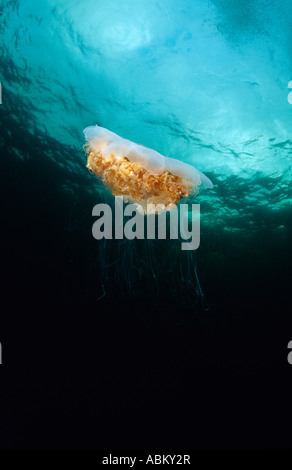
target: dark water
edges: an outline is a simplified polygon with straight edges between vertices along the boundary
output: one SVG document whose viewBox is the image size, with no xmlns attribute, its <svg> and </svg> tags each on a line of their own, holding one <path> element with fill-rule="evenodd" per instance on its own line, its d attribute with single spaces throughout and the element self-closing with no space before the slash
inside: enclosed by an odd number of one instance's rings
<svg viewBox="0 0 292 470">
<path fill-rule="evenodd" d="M 231 447 L 290 447 L 292 366 L 287 363 L 287 344 L 292 338 L 291 301 L 291 149 L 292 107 L 288 100 L 288 83 L 292 79 L 291 40 L 291 2 L 260 1 L 234 2 L 225 0 L 207 1 L 125 2 L 117 9 L 113 2 L 73 1 L 59 3 L 47 0 L 37 3 L 11 1 L 2 3 L 1 44 L 1 212 L 2 283 L 0 336 L 4 358 L 0 370 L 1 447 L 190 448 Z M 201 245 L 192 259 L 209 308 L 197 302 L 198 296 L 195 272 L 190 272 L 177 247 L 162 248 L 154 281 L 151 266 L 138 278 L 135 266 L 146 256 L 144 251 L 132 251 L 128 243 L 125 248 L 127 263 L 118 264 L 114 281 L 104 281 L 103 249 L 92 236 L 92 206 L 108 197 L 85 167 L 82 128 L 96 123 L 168 155 L 193 164 L 212 178 L 215 190 L 202 192 L 194 202 L 201 203 Z M 134 273 L 134 283 L 127 282 L 129 271 Z M 182 271 L 188 275 L 187 283 L 183 283 Z"/>
</svg>

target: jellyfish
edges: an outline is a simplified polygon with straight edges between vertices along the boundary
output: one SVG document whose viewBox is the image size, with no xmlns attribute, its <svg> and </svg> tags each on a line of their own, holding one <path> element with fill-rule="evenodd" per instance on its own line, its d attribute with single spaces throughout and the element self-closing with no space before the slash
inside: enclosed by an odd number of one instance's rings
<svg viewBox="0 0 292 470">
<path fill-rule="evenodd" d="M 172 211 L 182 198 L 186 198 L 192 193 L 197 193 L 199 187 L 212 189 L 213 185 L 210 179 L 191 165 L 170 157 L 165 157 L 156 151 L 125 139 L 106 129 L 98 126 L 86 127 L 84 132 L 88 145 L 86 149 L 88 154 L 87 167 L 94 173 L 101 178 L 103 182 L 110 190 L 114 196 L 122 196 L 125 202 L 138 203 L 146 213 L 148 208 L 158 205 Z"/>
<path fill-rule="evenodd" d="M 196 196 L 201 188 L 213 188 L 213 184 L 208 177 L 191 165 L 174 158 L 166 157 L 154 150 L 121 137 L 111 131 L 99 126 L 89 126 L 84 131 L 86 142 L 87 168 L 97 176 L 101 184 L 105 186 L 104 201 L 113 206 L 113 196 L 122 198 L 123 204 L 136 204 L 145 216 L 156 216 L 162 210 L 169 214 L 184 200 L 192 196 Z M 197 256 L 195 252 L 182 253 L 172 239 L 163 240 L 149 240 L 146 236 L 145 240 L 104 240 L 100 240 L 99 251 L 99 268 L 104 294 L 109 288 L 119 288 L 130 295 L 142 295 L 146 292 L 156 292 L 156 299 L 168 298 L 172 295 L 180 301 L 180 305 L 192 303 L 200 304 L 203 308 L 207 308 L 207 303 L 200 284 L 197 271 Z"/>
</svg>

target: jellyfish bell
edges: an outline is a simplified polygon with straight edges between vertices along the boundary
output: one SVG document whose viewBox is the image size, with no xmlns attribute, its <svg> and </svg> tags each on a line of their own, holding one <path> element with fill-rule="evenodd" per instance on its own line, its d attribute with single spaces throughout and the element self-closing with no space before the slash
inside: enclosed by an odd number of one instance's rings
<svg viewBox="0 0 292 470">
<path fill-rule="evenodd" d="M 193 166 L 176 159 L 164 156 L 156 151 L 125 139 L 110 131 L 100 126 L 89 126 L 84 131 L 85 138 L 88 144 L 86 148 L 88 158 L 87 167 L 102 179 L 103 183 L 109 188 L 114 196 L 124 196 L 124 201 L 139 203 L 146 214 L 148 204 L 164 204 L 170 211 L 183 197 L 188 197 L 191 193 L 196 194 L 200 188 L 212 188 L 213 184 L 208 177 L 199 171 Z"/>
</svg>

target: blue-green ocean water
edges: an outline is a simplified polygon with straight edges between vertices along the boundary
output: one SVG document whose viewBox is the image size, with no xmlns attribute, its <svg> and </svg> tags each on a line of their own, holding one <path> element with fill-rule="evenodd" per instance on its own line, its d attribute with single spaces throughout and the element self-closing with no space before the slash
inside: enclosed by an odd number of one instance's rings
<svg viewBox="0 0 292 470">
<path fill-rule="evenodd" d="M 16 1 L 2 2 L 1 23 L 1 54 L 2 110 L 19 128 L 11 145 L 12 158 L 30 158 L 20 147 L 22 130 L 26 131 L 28 139 L 47 142 L 46 157 L 72 174 L 68 187 L 73 187 L 74 179 L 84 172 L 84 158 L 80 150 L 83 144 L 82 128 L 97 123 L 129 139 L 155 149 L 161 153 L 193 164 L 212 178 L 216 189 L 202 194 L 200 201 L 203 205 L 202 218 L 207 224 L 224 226 L 225 231 L 250 233 L 256 231 L 260 222 L 257 216 L 259 210 L 272 230 L 287 235 L 287 213 L 291 207 L 292 105 L 288 103 L 288 84 L 292 79 L 292 6 L 289 0 L 283 2 L 256 0 L 234 2 L 230 0 L 162 1 L 126 0 L 122 2 L 93 0 L 25 2 Z M 61 146 L 70 146 L 71 159 L 62 151 L 50 151 L 48 139 L 53 139 Z"/>
<path fill-rule="evenodd" d="M 256 0 L 234 2 L 230 0 L 162 1 L 62 1 L 22 2 L 16 0 L 2 3 L 1 24 L 1 64 L 2 106 L 1 142 L 19 178 L 24 167 L 39 188 L 37 197 L 46 212 L 49 196 L 42 195 L 42 180 L 46 179 L 56 199 L 61 201 L 71 197 L 74 205 L 80 194 L 90 194 L 87 202 L 81 198 L 82 210 L 89 222 L 92 203 L 103 200 L 95 178 L 87 173 L 82 130 L 89 125 L 98 124 L 134 141 L 154 149 L 165 155 L 193 164 L 212 179 L 215 189 L 201 192 L 195 202 L 201 203 L 201 270 L 216 290 L 222 266 L 231 263 L 254 265 L 258 267 L 257 277 L 262 278 L 267 265 L 271 269 L 270 257 L 289 265 L 291 226 L 292 105 L 289 101 L 289 83 L 292 79 L 292 3 L 287 0 L 283 2 Z M 79 219 L 73 227 L 67 209 L 67 222 L 69 231 L 83 224 Z M 229 278 L 235 276 L 229 268 Z"/>
<path fill-rule="evenodd" d="M 45 214 L 52 199 L 59 208 L 69 197 L 73 208 L 77 205 L 88 225 L 82 228 L 84 221 L 70 209 L 60 209 L 60 217 L 64 218 L 69 235 L 76 230 L 87 230 L 90 238 L 91 211 L 93 203 L 102 202 L 103 196 L 94 176 L 88 174 L 83 148 L 84 138 L 82 131 L 86 126 L 97 124 L 166 155 L 193 164 L 210 177 L 215 189 L 203 191 L 194 201 L 201 204 L 201 263 L 199 267 L 210 292 L 222 292 L 222 269 L 228 268 L 223 282 L 224 288 L 237 278 L 239 291 L 244 290 L 241 278 L 247 282 L 247 272 L 251 271 L 262 283 L 267 267 L 273 271 L 272 258 L 285 270 L 289 265 L 291 230 L 292 105 L 289 96 L 292 77 L 292 4 L 288 0 L 283 2 L 256 0 L 234 2 L 226 0 L 111 1 L 23 1 L 2 2 L 1 25 L 1 64 L 2 106 L 1 143 L 14 174 L 28 187 L 35 187 L 34 204 L 38 200 Z M 53 195 L 46 194 L 46 184 Z M 75 246 L 71 256 L 77 256 Z"/>
</svg>

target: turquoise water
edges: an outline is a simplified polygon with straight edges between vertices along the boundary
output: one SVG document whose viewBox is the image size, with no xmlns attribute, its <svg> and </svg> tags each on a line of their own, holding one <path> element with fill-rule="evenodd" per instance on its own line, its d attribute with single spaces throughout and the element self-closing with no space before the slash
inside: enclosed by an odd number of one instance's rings
<svg viewBox="0 0 292 470">
<path fill-rule="evenodd" d="M 67 226 L 69 245 L 71 234 L 82 230 L 91 236 L 91 212 L 93 205 L 106 199 L 106 195 L 86 168 L 83 129 L 88 126 L 98 124 L 124 137 L 154 149 L 163 154 L 193 164 L 213 181 L 215 189 L 202 191 L 194 202 L 201 203 L 201 246 L 199 250 L 199 276 L 209 295 L 221 296 L 225 289 L 242 294 L 248 284 L 259 281 L 266 289 L 278 269 L 288 273 L 291 250 L 291 218 L 292 106 L 289 102 L 289 83 L 292 79 L 292 5 L 290 1 L 238 1 L 158 1 L 63 1 L 21 2 L 16 0 L 5 3 L 0 31 L 1 35 L 2 128 L 1 137 L 6 154 L 6 164 L 15 168 L 8 174 L 15 174 L 29 187 L 36 185 L 35 203 L 42 205 L 44 213 L 53 200 Z M 84 246 L 73 247 L 71 257 L 79 259 L 78 250 L 88 246 L 88 240 Z M 178 266 L 167 275 L 177 282 Z M 179 263 L 187 266 L 187 261 L 180 257 Z M 70 210 L 61 207 L 68 200 Z M 28 176 L 22 177 L 23 169 Z"/>
<path fill-rule="evenodd" d="M 287 231 L 287 210 L 291 210 L 292 105 L 288 103 L 288 83 L 292 78 L 292 3 L 287 0 L 282 2 L 255 0 L 234 2 L 230 0 L 164 1 L 62 1 L 45 0 L 41 2 L 8 1 L 4 6 L 1 27 L 1 79 L 3 91 L 3 109 L 34 138 L 52 138 L 60 144 L 72 148 L 70 161 L 62 150 L 44 155 L 76 175 L 84 170 L 84 157 L 80 150 L 83 144 L 82 128 L 97 123 L 129 139 L 155 149 L 161 153 L 193 164 L 211 177 L 215 184 L 215 191 L 203 193 L 199 201 L 203 204 L 202 220 L 230 231 L 244 231 L 246 235 L 257 230 L 257 210 L 271 223 L 271 230 Z M 25 158 L 16 137 L 13 143 L 13 158 Z"/>
</svg>

